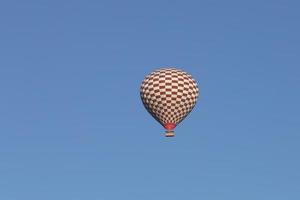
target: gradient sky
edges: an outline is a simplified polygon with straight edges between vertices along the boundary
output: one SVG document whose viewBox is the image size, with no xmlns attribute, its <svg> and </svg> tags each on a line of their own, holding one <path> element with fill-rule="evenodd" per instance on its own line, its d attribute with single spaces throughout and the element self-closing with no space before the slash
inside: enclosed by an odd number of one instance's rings
<svg viewBox="0 0 300 200">
<path fill-rule="evenodd" d="M 0 200 L 7 200 L 182 200 L 266 200 L 300 200 L 300 105 L 300 25 L 299 1 L 285 0 L 220 1 L 133 0 L 121 1 L 107 0 L 41 1 L 1 0 L 0 7 Z M 176 138 L 164 138 L 162 127 L 152 119 L 142 106 L 139 95 L 140 84 L 144 77 L 153 70 L 165 66 L 176 66 L 191 73 L 201 86 L 201 97 L 193 112 L 176 130 Z"/>
</svg>

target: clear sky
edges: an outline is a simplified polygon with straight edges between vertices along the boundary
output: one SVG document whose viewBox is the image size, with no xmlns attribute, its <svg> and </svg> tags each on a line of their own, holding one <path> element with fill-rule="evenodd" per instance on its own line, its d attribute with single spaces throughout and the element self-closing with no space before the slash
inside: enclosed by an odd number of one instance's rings
<svg viewBox="0 0 300 200">
<path fill-rule="evenodd" d="M 285 0 L 220 1 L 208 0 L 200 1 L 153 0 L 149 1 L 133 0 L 120 1 L 108 0 L 41 1 L 1 0 L 0 7 L 0 200 L 114 200 L 118 199 L 139 200 L 261 200 L 300 200 L 300 105 L 300 25 L 299 1 Z M 191 73 L 201 86 L 201 97 L 193 112 L 176 130 L 176 138 L 165 138 L 163 129 L 143 108 L 139 95 L 140 84 L 144 77 L 153 70 L 165 66 L 176 66 Z"/>
</svg>

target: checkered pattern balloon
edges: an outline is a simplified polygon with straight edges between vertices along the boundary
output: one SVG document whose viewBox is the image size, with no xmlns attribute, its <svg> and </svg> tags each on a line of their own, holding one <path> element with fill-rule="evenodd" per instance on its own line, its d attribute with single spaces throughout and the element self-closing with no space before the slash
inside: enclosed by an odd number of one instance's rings
<svg viewBox="0 0 300 200">
<path fill-rule="evenodd" d="M 178 124 L 191 112 L 196 103 L 199 94 L 199 90 L 196 81 L 187 73 L 181 70 L 174 68 L 163 68 L 153 72 L 146 77 L 142 83 L 140 93 L 142 101 L 145 107 L 150 114 L 162 125 L 167 129 L 167 124 L 171 124 L 174 126 L 170 130 L 174 128 Z"/>
</svg>

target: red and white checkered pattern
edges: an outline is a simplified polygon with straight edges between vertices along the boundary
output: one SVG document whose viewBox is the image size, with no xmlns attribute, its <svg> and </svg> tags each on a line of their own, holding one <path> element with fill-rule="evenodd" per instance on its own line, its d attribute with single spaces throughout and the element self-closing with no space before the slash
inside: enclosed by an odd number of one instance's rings
<svg viewBox="0 0 300 200">
<path fill-rule="evenodd" d="M 196 81 L 187 73 L 181 70 L 174 68 L 163 68 L 153 72 L 146 77 L 142 83 L 140 92 L 143 103 L 145 107 L 148 111 L 160 124 L 164 125 L 169 123 L 176 124 L 180 123 L 192 110 L 196 103 L 199 94 L 199 90 Z"/>
</svg>

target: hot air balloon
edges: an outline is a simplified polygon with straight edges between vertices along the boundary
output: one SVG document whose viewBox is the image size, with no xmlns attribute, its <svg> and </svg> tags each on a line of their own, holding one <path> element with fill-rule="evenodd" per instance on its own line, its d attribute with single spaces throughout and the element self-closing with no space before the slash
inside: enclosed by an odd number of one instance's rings
<svg viewBox="0 0 300 200">
<path fill-rule="evenodd" d="M 199 94 L 199 90 L 196 82 L 191 75 L 184 71 L 179 69 L 173 68 L 163 68 L 154 71 L 145 77 L 142 83 L 140 90 L 140 94 L 143 104 L 146 109 L 166 130 L 165 137 L 173 137 L 175 127 L 191 112 L 195 105 L 197 101 Z"/>
</svg>

